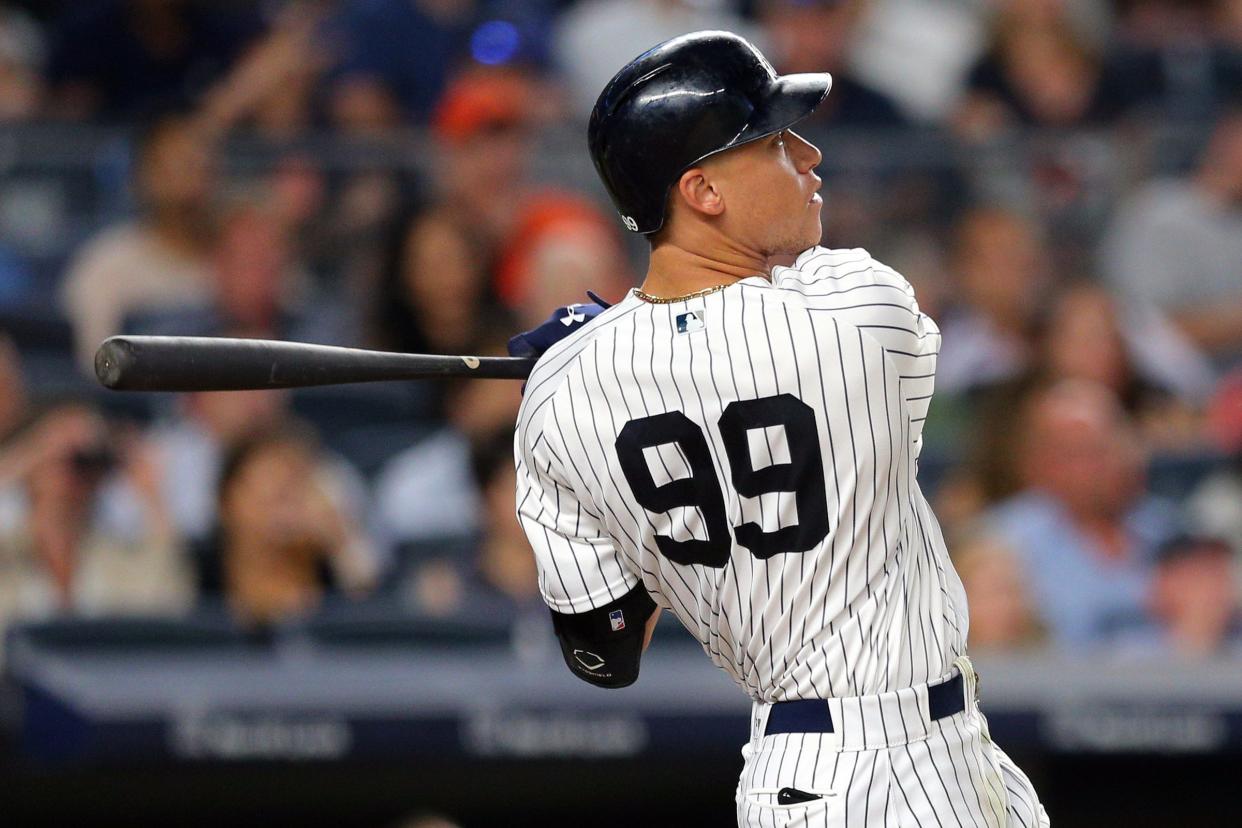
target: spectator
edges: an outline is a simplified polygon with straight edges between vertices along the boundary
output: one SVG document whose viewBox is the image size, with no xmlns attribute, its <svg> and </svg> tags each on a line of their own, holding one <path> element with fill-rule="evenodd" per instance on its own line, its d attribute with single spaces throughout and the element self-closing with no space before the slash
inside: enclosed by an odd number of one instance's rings
<svg viewBox="0 0 1242 828">
<path fill-rule="evenodd" d="M 160 468 L 160 485 L 178 533 L 198 549 L 206 548 L 217 521 L 216 492 L 223 455 L 249 433 L 273 427 L 287 416 L 288 396 L 286 392 L 276 391 L 204 392 L 185 394 L 177 399 L 177 415 L 158 422 L 149 429 L 146 438 Z M 132 492 L 108 493 L 121 502 L 111 506 L 121 513 L 131 513 Z"/>
<path fill-rule="evenodd" d="M 943 318 L 943 344 L 937 371 L 937 390 L 951 396 L 1017 376 L 1030 362 L 1033 346 L 1033 325 L 1040 295 L 1049 284 L 1047 247 L 1035 224 L 1016 213 L 999 207 L 978 207 L 967 212 L 957 224 L 951 266 L 957 285 L 958 304 Z"/>
<path fill-rule="evenodd" d="M 833 75 L 832 91 L 816 109 L 808 121 L 839 127 L 891 127 L 903 125 L 906 120 L 895 103 L 885 95 L 856 80 L 847 61 L 849 49 L 854 40 L 856 25 L 864 4 L 856 0 L 763 0 L 759 4 L 759 15 L 766 37 L 771 41 L 773 59 L 781 73 L 829 72 Z"/>
<path fill-rule="evenodd" d="M 289 395 L 281 390 L 233 392 L 199 392 L 179 396 L 175 416 L 157 422 L 148 431 L 145 440 L 156 468 L 157 479 L 175 526 L 200 561 L 213 559 L 219 551 L 217 496 L 222 465 L 226 456 L 251 434 L 277 430 L 289 419 Z M 317 454 L 320 464 L 316 475 L 330 483 L 325 489 L 349 526 L 360 526 L 367 507 L 366 484 L 358 472 L 343 458 L 325 450 Z M 131 487 L 110 485 L 102 494 L 101 508 L 119 525 L 133 524 L 138 511 L 136 494 Z M 370 543 L 359 531 L 359 547 Z"/>
<path fill-rule="evenodd" d="M 124 325 L 128 332 L 167 335 L 235 336 L 335 343 L 346 337 L 344 318 L 335 318 L 336 305 L 309 301 L 310 278 L 297 261 L 292 240 L 279 216 L 255 203 L 244 203 L 222 213 L 212 253 L 212 281 L 210 301 L 131 316 Z"/>
<path fill-rule="evenodd" d="M 266 181 L 272 212 L 288 230 L 295 247 L 301 254 L 315 277 L 322 283 L 339 283 L 329 264 L 341 253 L 327 249 L 332 239 L 325 234 L 318 221 L 327 207 L 326 178 L 319 162 L 307 153 L 297 152 L 288 154 L 277 161 Z"/>
<path fill-rule="evenodd" d="M 406 352 L 456 354 L 468 353 L 478 349 L 483 338 L 495 328 L 494 311 L 477 237 L 473 229 L 462 222 L 454 212 L 440 206 L 414 212 L 399 224 L 390 246 L 373 315 L 373 341 L 381 348 Z"/>
<path fill-rule="evenodd" d="M 322 474 L 323 460 L 310 433 L 287 422 L 275 428 L 250 433 L 231 449 L 223 463 L 217 492 L 221 546 L 215 572 L 210 564 L 202 574 L 206 590 L 217 589 L 238 621 L 262 626 L 277 623 L 312 611 L 329 593 L 338 592 L 354 598 L 363 595 L 375 585 L 378 564 L 372 551 L 336 504 L 331 491 L 334 484 Z"/>
<path fill-rule="evenodd" d="M 1221 655 L 1229 651 L 1237 652 L 1242 640 L 1242 617 L 1239 613 L 1239 595 L 1236 571 L 1228 544 L 1211 537 L 1181 537 L 1166 544 L 1161 551 L 1153 580 L 1150 609 L 1161 627 L 1153 642 L 1160 651 L 1190 658 L 1203 658 Z"/>
<path fill-rule="evenodd" d="M 314 235 L 304 239 L 304 248 L 333 281 L 345 287 L 353 315 L 364 314 L 375 299 L 377 282 L 381 280 L 386 237 L 407 195 L 405 182 L 385 163 L 363 163 L 332 171 L 322 183 L 327 193 L 323 209 L 312 224 Z M 355 68 L 343 73 L 330 74 L 321 96 L 328 126 L 361 156 L 397 157 L 408 152 L 405 134 L 399 130 L 407 118 L 398 95 L 383 74 Z M 399 19 L 408 14 L 425 21 L 424 14 L 458 13 L 444 4 L 414 0 L 375 3 L 354 1 L 345 4 L 341 14 L 387 21 L 393 30 L 369 33 L 370 40 L 354 42 L 355 35 L 342 35 L 340 46 L 363 61 L 390 61 L 395 50 L 414 65 L 437 52 L 437 43 L 430 33 L 416 49 L 406 48 L 398 32 L 403 28 Z M 419 73 L 408 79 L 412 82 L 429 81 L 440 87 L 443 65 L 428 73 Z"/>
<path fill-rule="evenodd" d="M 984 652 L 1029 649 L 1042 643 L 1044 633 L 1036 613 L 1021 563 L 1013 552 L 995 539 L 983 533 L 976 533 L 954 545 L 953 559 L 967 595 L 970 612 L 969 645 L 972 652 Z"/>
<path fill-rule="evenodd" d="M 470 380 L 451 387 L 446 396 L 447 423 L 413 446 L 393 456 L 377 475 L 375 486 L 375 522 L 377 534 L 391 545 L 436 541 L 447 537 L 463 539 L 476 537 L 483 527 L 480 522 L 482 511 L 478 489 L 470 474 L 472 447 L 482 444 L 501 428 L 512 428 L 520 401 L 520 385 L 503 380 Z M 503 346 L 498 342 L 483 349 L 483 353 L 503 352 Z"/>
<path fill-rule="evenodd" d="M 467 547 L 462 544 L 428 542 L 406 550 L 415 553 L 403 562 L 402 591 L 423 612 L 435 615 L 461 614 L 518 621 L 523 618 L 533 618 L 546 623 L 546 614 L 540 598 L 534 559 L 514 512 L 513 493 L 516 482 L 512 444 L 512 429 L 507 426 L 477 438 L 468 449 L 470 484 L 475 518 L 470 558 L 460 557 Z"/>
<path fill-rule="evenodd" d="M 1189 497 L 1188 506 L 1193 523 L 1199 530 L 1227 541 L 1232 548 L 1239 570 L 1242 575 L 1242 369 L 1237 369 L 1223 381 L 1208 410 L 1208 425 L 1214 444 L 1223 457 L 1227 458 L 1227 465 L 1210 475 L 1199 484 Z"/>
<path fill-rule="evenodd" d="M 1242 6 L 1233 0 L 1121 0 L 1116 3 L 1116 46 L 1112 60 L 1118 77 L 1126 82 L 1131 99 L 1137 103 L 1149 104 L 1155 113 L 1170 118 L 1196 123 L 1212 117 L 1242 85 L 1242 61 L 1238 58 L 1242 43 Z"/>
<path fill-rule="evenodd" d="M 991 385 L 971 399 L 956 425 L 964 432 L 954 436 L 966 445 L 967 463 L 955 471 L 937 493 L 943 521 L 953 526 L 969 522 L 986 506 L 1016 493 L 1023 485 L 1020 469 L 1013 462 L 1023 435 L 1013 428 L 1014 412 L 1035 387 L 1070 380 L 1100 384 L 1117 397 L 1148 448 L 1172 453 L 1193 454 L 1202 451 L 1202 418 L 1199 411 L 1204 387 L 1210 385 L 1211 373 L 1200 357 L 1159 314 L 1123 306 L 1100 286 L 1085 282 L 1066 285 L 1048 300 L 1048 306 L 1032 325 L 1033 353 L 1029 368 L 1011 379 Z M 942 443 L 947 440 L 945 418 L 958 412 L 941 415 L 934 433 Z"/>
<path fill-rule="evenodd" d="M 29 401 L 27 384 L 23 374 L 20 355 L 14 343 L 4 334 L 0 334 L 0 443 L 9 437 L 19 426 L 27 415 L 27 408 Z"/>
<path fill-rule="evenodd" d="M 437 185 L 441 201 L 474 227 L 480 248 L 475 254 L 490 271 L 500 245 L 514 232 L 520 208 L 529 192 L 528 174 L 533 150 L 533 128 L 541 93 L 532 77 L 518 70 L 480 69 L 463 73 L 449 86 L 435 112 L 432 127 L 440 154 Z"/>
<path fill-rule="evenodd" d="M 409 309 L 400 295 L 401 258 L 407 250 L 420 257 L 420 265 L 429 276 L 441 265 L 436 258 L 450 233 L 466 240 L 452 243 L 454 273 L 436 278 L 442 295 L 454 292 L 454 275 L 460 276 L 464 267 L 477 272 L 486 288 L 500 247 L 512 231 L 527 188 L 527 171 L 532 151 L 530 126 L 537 99 L 531 79 L 518 70 L 476 69 L 455 79 L 435 110 L 432 127 L 435 154 L 433 193 L 417 195 L 418 207 L 409 214 L 394 216 L 403 194 L 386 171 L 358 174 L 343 183 L 332 202 L 336 205 L 324 225 L 327 236 L 335 241 L 335 250 L 347 244 L 351 257 L 340 266 L 372 328 L 370 337 L 384 347 L 408 347 L 390 344 L 403 338 Z M 446 306 L 419 308 L 419 312 L 450 313 Z M 475 307 L 474 299 L 468 295 L 459 318 Z M 462 283 L 466 295 L 478 288 L 473 279 Z M 393 239 L 384 245 L 382 227 Z M 467 321 L 466 332 L 478 324 Z"/>
<path fill-rule="evenodd" d="M 42 33 L 37 24 L 24 11 L 0 3 L 0 124 L 30 120 L 36 116 L 43 102 L 44 84 L 42 74 L 46 57 L 46 44 Z"/>
<path fill-rule="evenodd" d="M 200 122 L 210 135 L 217 136 L 239 125 L 246 125 L 271 138 L 287 139 L 312 126 L 315 87 L 328 64 L 329 58 L 320 36 L 326 8 L 318 4 L 286 4 L 276 16 L 270 29 L 203 96 L 198 104 Z"/>
<path fill-rule="evenodd" d="M 87 244 L 72 260 L 63 288 L 64 306 L 73 325 L 79 364 L 87 371 L 91 370 L 95 349 L 103 339 L 118 332 L 127 314 L 207 300 L 210 295 L 211 273 L 208 256 L 210 219 L 209 204 L 213 181 L 212 154 L 190 121 L 185 116 L 171 115 L 158 118 L 137 140 L 134 182 L 142 212 L 137 219 L 106 229 Z"/>
<path fill-rule="evenodd" d="M 1039 0 L 1006 0 L 993 22 L 990 47 L 967 76 L 967 90 L 953 119 L 959 132 L 971 138 L 986 139 L 1003 129 L 1019 125 L 1058 128 L 1107 123 L 1118 115 L 1124 98 L 1111 74 L 1104 71 L 1104 59 L 1075 28 L 1066 10 L 1069 4 Z"/>
<path fill-rule="evenodd" d="M 561 15 L 554 38 L 554 54 L 564 80 L 568 84 L 572 111 L 585 122 L 601 91 L 616 72 L 633 58 L 667 39 L 695 31 L 720 29 L 734 32 L 764 47 L 762 34 L 731 10 L 729 3 L 719 0 L 586 0 L 571 6 Z"/>
<path fill-rule="evenodd" d="M 1114 393 L 1142 433 L 1146 446 L 1170 451 L 1199 450 L 1201 442 L 1201 420 L 1195 408 L 1211 385 L 1212 373 L 1199 354 L 1158 314 L 1127 308 L 1102 287 L 1088 283 L 1067 285 L 1051 302 L 1047 319 L 1037 334 L 1037 372 L 1049 382 L 1070 379 L 1098 383 Z"/>
<path fill-rule="evenodd" d="M 53 98 L 53 113 L 62 117 L 116 121 L 130 119 L 154 107 L 187 101 L 203 92 L 212 81 L 221 76 L 241 53 L 263 30 L 262 22 L 247 5 L 230 4 L 226 6 L 195 0 L 93 0 L 70 4 L 55 25 L 50 70 Z"/>
<path fill-rule="evenodd" d="M 936 123 L 946 120 L 960 95 L 965 76 L 986 44 L 985 4 L 966 4 L 950 0 L 870 0 L 862 11 L 858 34 L 850 50 L 850 63 L 862 81 L 892 97 L 905 112 L 924 121 Z"/>
<path fill-rule="evenodd" d="M 331 25 L 340 57 L 330 76 L 326 97 L 333 122 L 362 129 L 382 123 L 425 123 L 433 118 L 455 74 L 470 66 L 510 66 L 543 64 L 550 3 L 481 3 L 469 0 L 349 0 Z M 419 43 L 419 49 L 404 48 L 410 42 Z"/>
<path fill-rule="evenodd" d="M 277 217 L 254 204 L 239 207 L 221 217 L 214 252 L 213 305 L 203 310 L 216 318 L 204 326 L 204 333 L 221 335 L 228 331 L 241 336 L 298 339 L 308 336 L 309 332 L 298 330 L 297 292 L 306 286 L 304 274 L 299 274 L 291 239 Z"/>
<path fill-rule="evenodd" d="M 536 327 L 545 320 L 550 308 L 588 300 L 585 291 L 591 290 L 609 301 L 618 301 L 634 283 L 622 246 L 617 223 L 584 198 L 566 193 L 549 193 L 532 199 L 524 206 L 515 232 L 504 252 L 497 273 L 497 292 L 506 306 L 516 314 L 518 327 L 525 330 Z"/>
<path fill-rule="evenodd" d="M 1227 365 L 1242 358 L 1242 231 L 1242 111 L 1234 111 L 1220 120 L 1196 172 L 1187 180 L 1158 180 L 1147 185 L 1122 206 L 1102 249 L 1102 267 L 1120 294 L 1132 299 L 1152 303 L 1167 313 L 1188 338 L 1220 364 Z"/>
<path fill-rule="evenodd" d="M 1069 649 L 1103 645 L 1135 630 L 1151 629 L 1147 608 L 1155 555 L 1160 545 L 1179 530 L 1172 508 L 1146 494 L 1142 458 L 1134 430 L 1115 397 L 1106 388 L 1079 381 L 1068 381 L 1036 389 L 1019 409 L 1014 427 L 1022 436 L 1017 460 L 1023 487 L 1018 494 L 994 508 L 986 517 L 988 531 L 1017 554 L 1053 645 Z"/>
<path fill-rule="evenodd" d="M 401 106 L 385 85 L 374 78 L 354 74 L 340 78 L 333 82 L 326 94 L 327 119 L 332 128 L 344 135 L 381 138 L 387 133 L 399 128 L 403 121 Z"/>
<path fill-rule="evenodd" d="M 330 23 L 338 58 L 329 80 L 340 116 L 353 120 L 362 113 L 368 121 L 381 110 L 385 116 L 422 123 L 428 121 L 451 73 L 467 50 L 466 45 L 476 13 L 476 0 L 346 0 Z"/>
<path fill-rule="evenodd" d="M 505 428 L 477 442 L 472 453 L 472 468 L 474 480 L 482 499 L 482 538 L 477 556 L 467 582 L 468 590 L 474 594 L 469 600 L 503 605 L 510 616 L 522 611 L 534 611 L 542 618 L 544 614 L 540 596 L 535 562 L 528 542 L 514 512 L 513 493 L 516 488 L 516 472 L 513 460 L 512 429 Z"/>
<path fill-rule="evenodd" d="M 137 443 L 118 442 L 97 413 L 83 404 L 62 404 L 52 408 L 9 439 L 0 452 L 0 590 L 0 619 L 43 618 L 63 613 L 90 615 L 125 613 L 177 612 L 188 608 L 193 593 L 190 572 L 157 482 L 152 458 Z M 112 474 L 122 475 L 139 495 L 143 518 L 134 532 L 123 532 L 103 519 L 97 507 L 101 484 Z"/>
</svg>

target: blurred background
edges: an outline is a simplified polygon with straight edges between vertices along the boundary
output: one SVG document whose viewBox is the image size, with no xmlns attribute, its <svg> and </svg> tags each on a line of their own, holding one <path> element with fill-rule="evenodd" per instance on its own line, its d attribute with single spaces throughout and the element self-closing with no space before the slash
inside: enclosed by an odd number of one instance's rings
<svg viewBox="0 0 1242 828">
<path fill-rule="evenodd" d="M 93 348 L 111 333 L 259 336 L 429 353 L 502 353 L 507 338 L 591 290 L 615 301 L 642 276 L 646 244 L 623 233 L 595 178 L 585 147 L 585 118 L 600 88 L 624 62 L 666 37 L 710 27 L 751 36 L 783 72 L 831 70 L 835 89 L 802 131 L 823 149 L 825 244 L 866 249 L 907 276 L 945 336 L 920 469 L 970 597 L 971 639 L 994 736 L 1033 776 L 1055 825 L 1237 825 L 1233 775 L 1242 744 L 1242 10 L 1240 0 L 289 0 L 0 0 L 0 812 L 5 825 L 607 826 L 729 825 L 749 703 L 674 624 L 663 624 L 635 688 L 606 693 L 575 681 L 561 663 L 513 508 L 512 431 L 520 384 L 498 381 L 176 396 L 104 394 L 89 380 Z"/>
</svg>

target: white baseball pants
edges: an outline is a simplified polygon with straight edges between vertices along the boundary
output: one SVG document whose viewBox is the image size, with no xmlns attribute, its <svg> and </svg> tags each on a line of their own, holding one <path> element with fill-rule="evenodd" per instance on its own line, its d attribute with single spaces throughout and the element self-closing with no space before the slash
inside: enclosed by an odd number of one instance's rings
<svg viewBox="0 0 1242 828">
<path fill-rule="evenodd" d="M 965 678 L 966 711 L 934 721 L 928 717 L 927 684 L 874 696 L 827 700 L 835 732 L 763 735 L 770 705 L 754 703 L 751 740 L 742 750 L 744 765 L 736 794 L 738 821 L 740 828 L 878 828 L 1041 828 L 1050 822 L 1027 776 L 992 741 L 976 698 L 977 678 L 968 659 L 962 656 L 955 664 Z M 777 796 L 783 788 L 796 789 L 780 799 L 802 798 L 803 794 L 820 798 L 782 805 Z"/>
</svg>

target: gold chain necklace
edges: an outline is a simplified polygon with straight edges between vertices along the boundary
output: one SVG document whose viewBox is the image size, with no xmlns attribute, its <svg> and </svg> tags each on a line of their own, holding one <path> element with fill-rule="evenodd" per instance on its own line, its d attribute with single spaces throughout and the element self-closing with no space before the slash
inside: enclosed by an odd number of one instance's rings
<svg viewBox="0 0 1242 828">
<path fill-rule="evenodd" d="M 669 304 L 697 298 L 719 291 L 733 283 L 729 283 L 708 287 L 685 295 L 670 297 L 660 297 L 654 296 L 645 292 L 639 288 L 634 289 L 636 296 L 643 301 L 654 304 Z"/>
</svg>

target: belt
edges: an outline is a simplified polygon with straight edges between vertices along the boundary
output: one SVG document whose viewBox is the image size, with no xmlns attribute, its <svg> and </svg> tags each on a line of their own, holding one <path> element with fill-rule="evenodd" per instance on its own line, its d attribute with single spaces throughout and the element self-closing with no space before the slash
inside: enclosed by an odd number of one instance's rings
<svg viewBox="0 0 1242 828">
<path fill-rule="evenodd" d="M 834 733 L 834 723 L 828 706 L 823 699 L 804 699 L 772 703 L 763 735 L 786 733 Z M 964 676 L 959 672 L 951 678 L 937 684 L 928 685 L 927 690 L 929 718 L 934 721 L 965 711 Z"/>
</svg>

